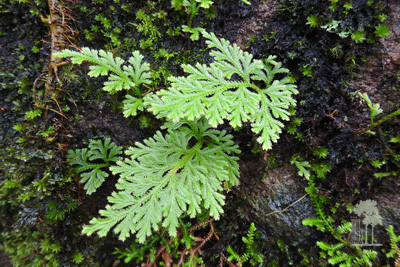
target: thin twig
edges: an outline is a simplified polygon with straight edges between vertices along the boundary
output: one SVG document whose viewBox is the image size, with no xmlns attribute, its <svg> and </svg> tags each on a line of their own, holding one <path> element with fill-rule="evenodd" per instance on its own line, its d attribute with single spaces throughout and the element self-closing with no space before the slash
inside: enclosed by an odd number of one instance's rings
<svg viewBox="0 0 400 267">
<path fill-rule="evenodd" d="M 76 109 L 78 114 L 79 114 L 79 110 L 77 105 L 72 96 L 69 92 L 65 90 L 60 88 L 56 88 L 56 90 L 59 90 L 67 94 L 70 98 L 74 105 Z"/>
<path fill-rule="evenodd" d="M 223 262 L 225 262 L 231 267 L 238 267 L 238 266 L 229 261 L 223 253 L 221 251 L 220 255 L 220 259 L 223 259 L 221 260 L 220 261 L 220 267 L 223 267 Z"/>
<path fill-rule="evenodd" d="M 207 224 L 208 224 L 214 221 L 214 218 L 212 218 L 204 222 L 199 223 L 196 225 L 195 225 L 189 229 L 189 232 L 196 230 Z"/>
<path fill-rule="evenodd" d="M 400 249 L 397 249 L 397 259 L 395 260 L 395 264 L 394 262 L 395 267 L 400 267 Z"/>
<path fill-rule="evenodd" d="M 187 250 L 185 247 L 184 249 L 181 254 L 181 255 L 177 264 L 177 267 L 179 267 L 183 264 L 184 258 L 186 254 Z"/>
<path fill-rule="evenodd" d="M 280 213 L 284 212 L 289 208 L 299 202 L 307 196 L 307 194 L 304 195 L 300 198 L 299 199 L 292 203 L 284 209 L 282 210 L 274 211 L 267 214 L 265 215 L 268 216 L 269 216 L 276 213 Z"/>
</svg>

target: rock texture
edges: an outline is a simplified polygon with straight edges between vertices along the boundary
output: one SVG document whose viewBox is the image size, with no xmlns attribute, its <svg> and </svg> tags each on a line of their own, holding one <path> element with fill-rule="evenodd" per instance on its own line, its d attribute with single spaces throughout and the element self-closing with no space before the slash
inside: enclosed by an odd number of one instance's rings
<svg viewBox="0 0 400 267">
<path fill-rule="evenodd" d="M 367 92 L 373 103 L 380 103 L 384 110 L 394 110 L 400 108 L 400 90 L 399 86 L 400 80 L 400 2 L 392 0 L 388 2 L 389 14 L 386 23 L 390 27 L 391 35 L 380 40 L 381 48 L 379 52 L 368 57 L 365 65 L 360 69 L 359 74 L 351 83 L 351 87 L 353 91 Z"/>
</svg>

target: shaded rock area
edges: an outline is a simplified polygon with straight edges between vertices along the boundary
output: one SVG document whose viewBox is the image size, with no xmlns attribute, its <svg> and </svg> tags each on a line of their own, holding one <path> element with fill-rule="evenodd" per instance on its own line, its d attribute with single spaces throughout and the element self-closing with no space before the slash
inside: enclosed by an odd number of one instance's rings
<svg viewBox="0 0 400 267">
<path fill-rule="evenodd" d="M 284 249 L 279 247 L 279 254 L 283 257 L 280 261 L 280 265 L 284 265 L 296 262 L 301 262 L 300 255 L 291 252 L 301 250 L 307 247 L 313 247 L 319 236 L 314 229 L 302 225 L 302 220 L 308 218 L 315 216 L 315 213 L 311 201 L 304 191 L 306 184 L 303 180 L 298 179 L 297 172 L 294 166 L 290 165 L 285 165 L 281 167 L 273 169 L 267 169 L 262 180 L 263 182 L 254 187 L 248 186 L 253 190 L 245 192 L 248 197 L 248 205 L 241 207 L 240 211 L 248 221 L 256 221 L 258 229 L 263 235 L 267 244 L 272 247 L 281 241 L 285 244 Z M 307 252 L 311 258 L 313 254 L 317 255 L 317 249 Z M 273 255 L 276 251 L 271 253 Z"/>
<path fill-rule="evenodd" d="M 251 39 L 257 39 L 257 38 L 265 28 L 269 20 L 273 17 L 276 7 L 276 0 L 269 0 L 267 1 L 253 1 L 251 6 L 247 5 L 240 1 L 238 1 L 238 5 L 226 4 L 224 3 L 218 6 L 218 14 L 225 19 L 214 22 L 211 22 L 215 31 L 225 38 L 234 43 L 244 50 L 248 48 L 246 47 L 252 42 Z"/>
<path fill-rule="evenodd" d="M 260 184 L 249 193 L 249 207 L 244 207 L 243 213 L 248 220 L 254 219 L 266 227 L 262 229 L 266 231 L 270 237 L 281 237 L 285 239 L 291 238 L 293 242 L 297 242 L 306 245 L 311 245 L 313 242 L 312 238 L 314 234 L 312 228 L 303 226 L 302 220 L 313 216 L 314 212 L 312 204 L 304 191 L 306 184 L 304 181 L 297 179 L 297 172 L 294 166 L 290 165 L 286 165 L 279 168 L 267 170 L 263 179 L 263 183 Z"/>
<path fill-rule="evenodd" d="M 368 94 L 373 103 L 380 103 L 383 109 L 389 111 L 393 111 L 399 108 L 400 98 L 400 90 L 399 86 L 400 80 L 400 14 L 400 4 L 396 1 L 389 1 L 388 6 L 389 16 L 387 20 L 387 25 L 390 27 L 391 35 L 380 40 L 381 46 L 379 51 L 367 57 L 365 65 L 361 68 L 357 77 L 350 82 L 351 90 L 369 93 Z"/>
<path fill-rule="evenodd" d="M 10 261 L 9 261 L 7 256 L 5 255 L 0 251 L 0 266 L 7 267 L 11 267 L 13 266 Z"/>
<path fill-rule="evenodd" d="M 400 36 L 400 4 L 398 1 L 388 0 L 389 15 L 387 23 L 390 29 L 392 35 L 388 37 L 380 40 L 384 47 L 383 60 L 385 69 L 394 71 L 400 64 L 400 49 L 398 45 Z"/>
<path fill-rule="evenodd" d="M 134 142 L 142 140 L 150 136 L 150 130 L 140 128 L 138 121 L 131 120 L 130 122 L 126 120 L 120 112 L 114 112 L 110 110 L 110 106 L 106 104 L 106 100 L 99 103 L 88 103 L 80 108 L 77 123 L 73 124 L 70 130 L 77 141 L 84 139 L 88 140 L 95 137 L 102 137 L 109 136 L 118 145 L 134 144 Z"/>
<path fill-rule="evenodd" d="M 390 178 L 386 181 L 382 183 L 383 184 L 376 189 L 376 193 L 374 193 L 372 199 L 376 200 L 378 204 L 379 211 L 383 219 L 383 226 L 389 225 L 393 225 L 395 229 L 400 227 L 400 196 L 399 192 L 400 184 L 400 180 L 397 176 L 396 178 Z"/>
<path fill-rule="evenodd" d="M 276 0 L 269 0 L 267 1 L 258 2 L 254 3 L 254 15 L 250 16 L 245 16 L 246 18 L 241 24 L 237 31 L 234 41 L 237 45 L 243 49 L 246 49 L 246 46 L 251 42 L 251 38 L 257 38 L 257 36 L 265 27 L 268 22 L 272 17 L 276 8 Z"/>
<path fill-rule="evenodd" d="M 322 191 L 343 208 L 347 204 L 357 204 L 360 200 L 371 199 L 376 200 L 384 221 L 382 226 L 376 228 L 376 238 L 387 243 L 388 237 L 385 228 L 389 225 L 397 226 L 400 220 L 397 201 L 399 193 L 398 176 L 379 182 L 373 180 L 373 169 L 356 161 L 361 158 L 368 160 L 382 159 L 384 151 L 379 138 L 358 135 L 353 133 L 369 124 L 369 111 L 360 100 L 352 101 L 344 95 L 343 92 L 367 92 L 374 103 L 380 103 L 387 114 L 399 108 L 399 68 L 398 61 L 399 53 L 398 22 L 399 4 L 394 1 L 389 1 L 388 6 L 391 11 L 387 21 L 393 35 L 380 40 L 379 49 L 369 54 L 355 77 L 351 79 L 344 72 L 344 57 L 342 62 L 327 58 L 325 52 L 318 51 L 318 44 L 326 45 L 322 42 L 326 36 L 306 40 L 299 36 L 295 37 L 298 33 L 295 28 L 290 29 L 282 20 L 267 15 L 263 23 L 258 23 L 257 10 L 250 13 L 244 28 L 248 35 L 244 40 L 239 37 L 236 41 L 244 49 L 249 43 L 249 38 L 255 32 L 277 31 L 274 37 L 278 42 L 272 51 L 284 57 L 280 52 L 294 51 L 301 54 L 293 43 L 300 39 L 304 46 L 315 47 L 302 56 L 316 67 L 317 74 L 311 85 L 309 79 L 300 79 L 300 90 L 304 91 L 301 99 L 306 99 L 307 107 L 316 106 L 303 113 L 301 106 L 300 113 L 304 115 L 311 111 L 315 113 L 307 119 L 309 146 L 326 145 L 330 148 L 329 158 L 333 168 L 329 175 L 329 184 L 323 184 Z M 264 250 L 267 255 L 276 253 L 281 255 L 280 266 L 289 266 L 293 261 L 293 254 L 276 247 L 280 239 L 286 240 L 286 251 L 296 251 L 298 245 L 313 248 L 309 250 L 309 260 L 317 266 L 322 265 L 318 258 L 318 250 L 314 245 L 316 241 L 324 239 L 322 233 L 302 225 L 302 220 L 315 216 L 312 205 L 308 197 L 303 198 L 306 185 L 304 179 L 298 176 L 295 167 L 283 163 L 280 167 L 264 168 L 267 163 L 259 158 L 257 160 L 242 162 L 246 166 L 259 171 L 257 175 L 245 171 L 241 173 L 241 185 L 238 190 L 232 190 L 235 196 L 247 204 L 243 205 L 237 204 L 240 216 L 248 222 L 255 221 L 258 228 L 263 234 L 263 239 L 266 243 Z M 274 149 L 283 161 L 288 160 L 286 155 L 293 148 L 280 142 Z M 399 133 L 398 119 L 395 118 L 383 127 L 393 136 Z M 345 85 L 342 92 L 336 90 L 341 86 L 339 77 L 349 80 L 349 86 Z M 257 45 L 250 45 L 251 52 L 260 52 L 260 42 L 256 42 Z M 349 221 L 351 213 L 342 211 L 342 216 Z M 296 142 L 288 136 L 283 136 L 283 142 Z M 316 91 L 329 88 L 330 92 L 326 95 Z M 298 252 L 294 262 L 303 262 Z M 379 264 L 384 265 L 386 260 L 379 258 Z M 315 88 L 315 91 L 310 91 L 310 103 L 307 90 Z M 296 62 L 287 58 L 289 66 Z M 331 47 L 332 40 L 325 44 Z M 291 70 L 295 73 L 295 64 Z M 305 43 L 312 42 L 314 46 Z M 319 118 L 315 114 L 322 114 Z M 281 45 L 285 48 L 280 50 Z"/>
<path fill-rule="evenodd" d="M 367 92 L 373 104 L 380 104 L 383 110 L 383 114 L 386 115 L 400 108 L 400 8 L 400 4 L 396 1 L 388 1 L 389 16 L 387 22 L 388 26 L 390 27 L 391 35 L 380 40 L 381 47 L 379 51 L 367 57 L 365 65 L 360 68 L 359 75 L 350 82 L 350 89 L 356 91 Z M 400 216 L 399 209 L 400 205 L 399 198 L 400 192 L 399 181 L 399 176 L 383 180 L 374 188 L 371 198 L 377 201 L 379 209 L 384 220 L 383 226 L 393 225 L 398 228 L 400 221 Z M 399 133 L 398 124 L 400 119 L 395 117 L 383 127 L 386 131 L 395 135 Z M 381 240 L 385 239 L 386 233 L 383 231 L 379 232 Z M 387 139 L 377 137 L 383 143 L 389 144 Z M 368 109 L 363 115 L 368 118 L 369 110 Z"/>
</svg>

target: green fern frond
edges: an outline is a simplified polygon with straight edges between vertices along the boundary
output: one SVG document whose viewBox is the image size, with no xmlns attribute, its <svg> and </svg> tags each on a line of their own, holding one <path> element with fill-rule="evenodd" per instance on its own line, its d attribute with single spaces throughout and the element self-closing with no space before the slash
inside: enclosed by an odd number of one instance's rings
<svg viewBox="0 0 400 267">
<path fill-rule="evenodd" d="M 76 172 L 81 174 L 81 183 L 85 184 L 84 188 L 89 195 L 95 192 L 97 187 L 98 187 L 103 183 L 108 174 L 100 169 L 109 166 L 103 163 L 104 164 L 98 163 L 93 163 L 89 162 L 89 159 L 92 154 L 86 148 L 78 150 L 69 150 L 67 155 L 67 159 L 70 160 L 70 165 L 72 166 L 76 165 L 79 167 L 75 167 Z"/>
<path fill-rule="evenodd" d="M 121 157 L 117 156 L 121 154 L 122 148 L 112 143 L 110 138 L 105 138 L 104 142 L 100 140 L 91 140 L 89 143 L 89 149 L 86 148 L 74 150 L 69 150 L 67 156 L 70 165 L 75 167 L 75 171 L 80 174 L 82 183 L 85 184 L 84 188 L 89 195 L 95 192 L 98 187 L 103 183 L 106 177 L 108 177 L 108 173 L 102 170 L 104 168 L 109 167 L 111 162 L 121 160 Z M 105 163 L 92 162 L 97 160 L 101 160 Z"/>
<path fill-rule="evenodd" d="M 228 246 L 227 251 L 230 255 L 228 258 L 228 261 L 230 261 L 234 260 L 238 262 L 241 262 L 241 258 L 239 254 L 237 254 L 231 246 Z"/>
<path fill-rule="evenodd" d="M 261 135 L 258 139 L 264 149 L 269 149 L 278 138 L 283 126 L 282 120 L 289 120 L 288 108 L 296 103 L 292 96 L 297 93 L 296 86 L 290 83 L 289 79 L 275 80 L 274 76 L 278 73 L 288 73 L 287 69 L 282 68 L 280 63 L 274 62 L 274 57 L 270 56 L 264 64 L 261 60 L 255 60 L 251 54 L 243 51 L 235 44 L 231 45 L 226 39 L 218 39 L 213 33 L 202 32 L 207 40 L 208 47 L 214 49 L 209 53 L 216 59 L 211 65 L 197 64 L 195 66 L 183 64 L 182 68 L 188 75 L 184 77 L 170 77 L 173 86 L 167 90 L 161 90 L 154 94 L 148 94 L 145 98 L 145 102 L 149 103 L 150 110 L 160 117 L 165 117 L 169 120 L 177 122 L 184 118 L 192 121 L 204 115 L 213 127 L 223 123 L 224 119 L 228 120 L 233 127 L 239 127 L 248 122 L 251 123 L 253 132 Z"/>
<path fill-rule="evenodd" d="M 368 261 L 372 260 L 376 259 L 377 255 L 377 251 L 369 249 L 364 249 L 362 250 L 365 257 L 363 258 L 367 261 L 365 262 L 370 262 Z"/>
<path fill-rule="evenodd" d="M 393 258 L 397 255 L 395 254 L 400 254 L 400 250 L 398 244 L 396 243 L 400 242 L 400 235 L 396 235 L 393 225 L 389 225 L 386 229 L 389 235 L 390 240 L 390 244 L 391 248 L 389 252 L 385 253 L 388 258 Z"/>
<path fill-rule="evenodd" d="M 337 231 L 341 234 L 345 234 L 350 232 L 352 229 L 352 223 L 350 222 L 346 222 L 337 227 Z"/>
<path fill-rule="evenodd" d="M 254 239 L 256 228 L 254 223 L 251 223 L 250 227 L 248 231 L 247 237 L 243 237 L 242 239 L 244 243 L 245 243 L 247 247 L 251 246 L 254 242 Z"/>
<path fill-rule="evenodd" d="M 243 262 L 243 263 L 249 260 L 250 259 L 254 260 L 257 262 L 262 262 L 263 259 L 262 254 L 256 252 L 253 246 L 256 232 L 256 228 L 254 223 L 251 223 L 250 227 L 248 231 L 247 237 L 243 237 L 242 239 L 243 241 L 246 245 L 246 251 L 241 258 L 241 262 Z"/>
<path fill-rule="evenodd" d="M 345 252 L 345 254 L 337 255 L 332 257 L 328 259 L 328 263 L 333 264 L 331 265 L 336 265 L 338 264 L 346 261 L 349 260 L 349 254 L 348 256 Z M 343 266 L 347 266 L 349 265 L 345 265 Z"/>
<path fill-rule="evenodd" d="M 374 266 L 373 263 L 377 256 L 377 252 L 373 250 L 368 249 L 364 249 L 360 251 L 359 255 L 355 256 L 351 256 L 347 255 L 350 260 L 351 258 L 350 264 L 346 265 L 350 267 L 355 266 L 370 266 L 370 267 Z"/>
<path fill-rule="evenodd" d="M 111 137 L 110 139 L 109 137 L 104 139 L 104 141 L 100 140 L 91 140 L 89 144 L 91 155 L 89 159 L 93 161 L 99 159 L 104 160 L 107 164 L 111 161 L 115 161 L 122 160 L 120 159 L 122 158 L 117 156 L 121 154 L 122 148 L 118 146 L 111 142 Z"/>
<path fill-rule="evenodd" d="M 311 175 L 310 171 L 305 168 L 311 168 L 311 164 L 307 161 L 302 161 L 302 158 L 299 156 L 297 155 L 292 157 L 291 164 L 295 164 L 298 169 L 299 169 L 298 173 L 301 177 L 302 176 L 308 180 L 309 180 Z"/>
<path fill-rule="evenodd" d="M 254 223 L 251 223 L 250 227 L 247 234 L 247 237 L 242 237 L 242 241 L 246 244 L 246 249 L 245 253 L 241 256 L 237 253 L 234 250 L 231 246 L 228 246 L 227 251 L 230 255 L 228 258 L 228 262 L 229 261 L 235 260 L 238 264 L 238 266 L 242 266 L 241 265 L 249 260 L 253 266 L 256 262 L 260 263 L 263 261 L 263 257 L 261 253 L 257 252 L 255 246 L 253 246 L 254 244 L 254 240 L 256 232 L 256 228 Z"/>
<path fill-rule="evenodd" d="M 347 245 L 346 243 L 338 243 L 332 246 L 332 251 L 336 251 L 334 252 L 338 251 L 344 247 L 348 246 Z"/>
<path fill-rule="evenodd" d="M 332 245 L 326 243 L 322 241 L 317 241 L 317 246 L 321 248 L 321 249 L 325 251 L 329 251 L 332 250 Z"/>
<path fill-rule="evenodd" d="M 84 61 L 87 61 L 95 65 L 90 65 L 90 72 L 87 74 L 92 77 L 105 76 L 109 76 L 103 87 L 104 90 L 112 94 L 125 89 L 135 89 L 139 97 L 141 92 L 137 89 L 141 83 L 148 84 L 150 83 L 150 68 L 148 63 L 142 62 L 143 56 L 137 51 L 135 51 L 128 61 L 131 65 L 123 65 L 125 61 L 118 57 L 114 57 L 112 53 L 101 50 L 90 49 L 85 47 L 79 52 L 65 49 L 61 52 L 56 54 L 57 57 L 70 57 L 73 64 L 80 64 Z"/>
<path fill-rule="evenodd" d="M 360 93 L 360 92 L 358 93 L 361 98 L 365 100 L 367 104 L 370 109 L 370 114 L 371 126 L 374 122 L 374 118 L 379 114 L 383 112 L 384 111 L 380 108 L 380 104 L 372 104 L 372 103 L 367 93 Z"/>
<path fill-rule="evenodd" d="M 106 167 L 108 166 L 105 164 L 100 164 L 95 167 L 90 171 L 81 173 L 81 183 L 85 184 L 84 188 L 89 195 L 95 192 L 97 188 L 101 185 L 108 176 L 107 172 L 101 170 L 101 168 Z"/>
<path fill-rule="evenodd" d="M 138 110 L 143 111 L 144 109 L 143 99 L 141 98 L 137 98 L 130 95 L 127 95 L 125 100 L 123 102 L 124 106 L 123 107 L 123 111 L 124 117 L 132 116 L 136 116 Z"/>
<path fill-rule="evenodd" d="M 318 218 L 305 218 L 307 219 L 303 219 L 302 224 L 306 226 L 313 226 L 318 227 L 316 228 L 322 231 L 325 231 L 324 221 L 322 219 Z"/>
<path fill-rule="evenodd" d="M 76 172 L 80 173 L 97 167 L 99 165 L 96 163 L 90 163 L 89 160 L 90 155 L 91 157 L 91 152 L 86 148 L 82 148 L 84 149 L 73 150 L 69 150 L 67 156 L 67 161 L 68 159 L 70 165 L 78 165 L 75 168 Z"/>
<path fill-rule="evenodd" d="M 142 143 L 136 143 L 136 147 L 129 148 L 126 152 L 129 158 L 117 162 L 117 166 L 110 167 L 113 174 L 119 174 L 120 178 L 116 186 L 119 192 L 112 195 L 109 199 L 110 205 L 100 212 L 102 217 L 93 219 L 90 225 L 84 227 L 84 233 L 89 235 L 97 231 L 100 236 L 104 236 L 114 226 L 114 232 L 119 234 L 119 240 L 124 240 L 131 234 L 135 233 L 142 244 L 146 237 L 151 235 L 152 230 L 158 230 L 160 225 L 166 228 L 171 236 L 177 236 L 178 219 L 186 212 L 192 219 L 204 209 L 208 209 L 210 216 L 219 219 L 224 204 L 223 183 L 237 183 L 238 170 L 237 157 L 229 156 L 231 152 L 240 152 L 231 139 L 232 137 L 224 132 L 211 129 L 206 120 L 202 119 L 197 121 L 189 121 L 178 130 L 169 129 L 165 137 L 159 132 L 152 138 L 146 140 Z M 197 143 L 192 145 L 193 140 Z"/>
<path fill-rule="evenodd" d="M 136 85 L 137 86 L 140 84 L 151 84 L 150 65 L 147 63 L 143 62 L 144 57 L 141 55 L 139 51 L 134 51 L 132 55 L 133 56 L 128 59 L 128 62 L 132 65 L 124 67 L 124 71 L 132 78 Z"/>
</svg>

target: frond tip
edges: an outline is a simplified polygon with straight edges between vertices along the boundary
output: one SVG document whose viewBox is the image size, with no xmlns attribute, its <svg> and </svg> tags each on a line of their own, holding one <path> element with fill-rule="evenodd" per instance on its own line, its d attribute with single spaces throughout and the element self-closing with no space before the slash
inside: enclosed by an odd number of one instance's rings
<svg viewBox="0 0 400 267">
<path fill-rule="evenodd" d="M 150 104 L 149 109 L 159 117 L 164 117 L 175 122 L 185 118 L 189 120 L 194 120 L 204 116 L 213 127 L 223 123 L 224 119 L 228 120 L 233 127 L 240 127 L 247 122 L 251 123 L 253 132 L 260 134 L 258 141 L 264 149 L 270 149 L 273 143 L 277 141 L 284 124 L 280 121 L 289 119 L 289 107 L 296 104 L 292 95 L 298 93 L 296 86 L 292 84 L 288 78 L 276 79 L 276 74 L 288 73 L 287 69 L 281 67 L 281 63 L 276 62 L 272 55 L 264 61 L 253 59 L 252 55 L 243 51 L 235 44 L 231 45 L 227 40 L 218 38 L 212 33 L 202 32 L 207 41 L 208 48 L 214 49 L 209 53 L 216 60 L 208 66 L 199 63 L 194 66 L 183 64 L 182 68 L 188 75 L 184 77 L 170 77 L 171 87 L 167 90 L 160 90 L 156 94 L 148 95 L 144 100 Z"/>
<path fill-rule="evenodd" d="M 103 170 L 104 168 L 109 167 L 111 163 L 122 159 L 118 156 L 121 154 L 122 148 L 113 143 L 110 138 L 106 138 L 104 141 L 100 140 L 90 140 L 89 145 L 89 149 L 86 148 L 73 150 L 69 150 L 67 156 L 70 165 L 75 167 L 76 172 L 81 174 L 81 183 L 85 184 L 84 188 L 89 195 L 95 192 L 101 185 L 109 174 Z M 95 161 L 97 160 L 103 161 L 100 163 Z"/>
<path fill-rule="evenodd" d="M 112 94 L 125 89 L 136 89 L 138 96 L 140 96 L 137 89 L 142 83 L 146 84 L 150 84 L 150 66 L 148 63 L 142 62 L 144 57 L 138 51 L 134 51 L 133 54 L 128 61 L 131 65 L 124 65 L 124 60 L 118 57 L 114 57 L 112 53 L 101 50 L 96 50 L 85 47 L 79 52 L 66 49 L 61 52 L 56 54 L 57 57 L 70 57 L 73 64 L 82 64 L 83 61 L 87 61 L 91 63 L 88 75 L 92 77 L 105 76 L 103 75 L 109 76 L 107 81 L 104 84 L 103 90 L 104 90 Z"/>
</svg>

